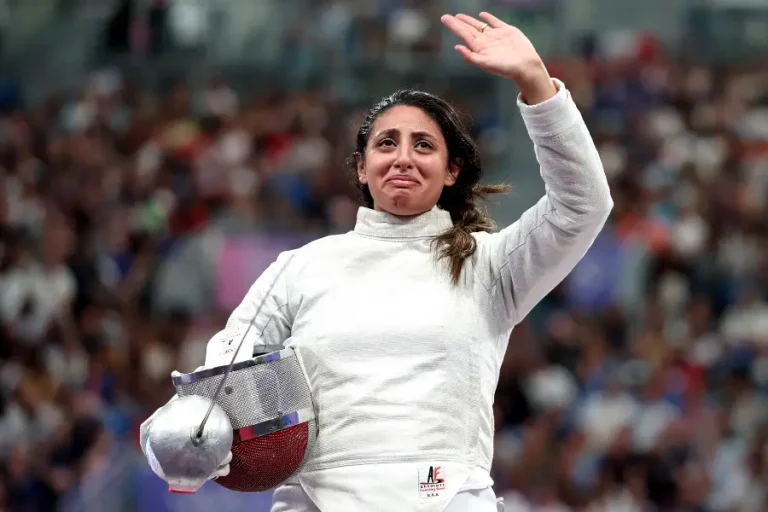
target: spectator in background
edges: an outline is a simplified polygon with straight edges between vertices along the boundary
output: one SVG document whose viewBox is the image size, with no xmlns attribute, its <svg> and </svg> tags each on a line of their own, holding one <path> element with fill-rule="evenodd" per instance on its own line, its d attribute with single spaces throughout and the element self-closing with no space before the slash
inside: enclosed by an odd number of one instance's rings
<svg viewBox="0 0 768 512">
<path fill-rule="evenodd" d="M 148 4 L 147 25 L 149 40 L 149 50 L 152 55 L 159 55 L 170 50 L 170 35 L 168 23 L 169 15 L 171 8 L 171 0 L 149 0 Z"/>
<path fill-rule="evenodd" d="M 105 49 L 112 54 L 128 54 L 132 48 L 132 41 L 131 32 L 134 25 L 136 12 L 136 0 L 118 0 L 118 7 L 114 10 L 105 27 Z"/>
</svg>

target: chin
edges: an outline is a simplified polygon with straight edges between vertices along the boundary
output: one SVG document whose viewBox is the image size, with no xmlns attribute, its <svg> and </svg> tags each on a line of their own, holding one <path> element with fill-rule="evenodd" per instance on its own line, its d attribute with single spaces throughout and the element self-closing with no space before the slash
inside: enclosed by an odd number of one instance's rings
<svg viewBox="0 0 768 512">
<path fill-rule="evenodd" d="M 398 195 L 389 199 L 385 208 L 388 213 L 398 216 L 415 216 L 426 212 L 432 209 L 434 205 L 421 201 L 414 201 L 414 198 L 403 195 Z"/>
</svg>

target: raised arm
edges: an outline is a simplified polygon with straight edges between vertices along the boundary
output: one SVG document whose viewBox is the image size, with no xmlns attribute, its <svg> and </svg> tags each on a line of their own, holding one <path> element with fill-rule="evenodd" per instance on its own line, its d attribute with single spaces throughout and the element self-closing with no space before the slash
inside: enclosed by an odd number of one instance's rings
<svg viewBox="0 0 768 512">
<path fill-rule="evenodd" d="M 607 180 L 598 153 L 581 115 L 566 88 L 561 82 L 554 80 L 558 90 L 555 96 L 539 104 L 531 106 L 517 100 L 527 129 L 532 141 L 545 185 L 545 195 L 516 222 L 495 234 L 483 234 L 479 236 L 479 269 L 489 291 L 502 305 L 510 326 L 523 319 L 537 303 L 566 277 L 584 255 L 599 233 L 608 217 L 613 205 Z"/>
<path fill-rule="evenodd" d="M 550 291 L 561 282 L 583 256 L 603 226 L 613 206 L 607 181 L 597 151 L 581 116 L 568 91 L 561 82 L 551 79 L 544 63 L 527 37 L 518 29 L 485 12 L 477 19 L 463 14 L 442 16 L 441 21 L 463 42 L 455 48 L 464 60 L 486 71 L 513 81 L 519 86 L 521 93 L 518 103 L 534 147 L 546 188 L 546 195 L 517 222 L 496 234 L 476 234 L 479 245 L 475 269 L 495 303 L 502 305 L 505 328 L 516 324 Z"/>
</svg>

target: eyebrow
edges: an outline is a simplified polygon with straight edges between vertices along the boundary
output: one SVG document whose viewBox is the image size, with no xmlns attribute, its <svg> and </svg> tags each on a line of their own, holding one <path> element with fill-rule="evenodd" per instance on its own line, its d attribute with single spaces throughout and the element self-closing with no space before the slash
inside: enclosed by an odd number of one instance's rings
<svg viewBox="0 0 768 512">
<path fill-rule="evenodd" d="M 400 133 L 400 131 L 396 128 L 391 128 L 377 133 L 376 138 L 383 137 L 381 136 L 391 137 Z M 418 138 L 426 138 L 435 139 L 435 136 L 429 132 L 425 131 L 416 131 L 412 133 L 413 137 Z"/>
</svg>

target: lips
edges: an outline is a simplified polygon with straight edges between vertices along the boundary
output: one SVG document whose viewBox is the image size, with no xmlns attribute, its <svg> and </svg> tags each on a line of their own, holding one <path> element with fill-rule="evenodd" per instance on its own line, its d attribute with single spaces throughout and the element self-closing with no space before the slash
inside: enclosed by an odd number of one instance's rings
<svg viewBox="0 0 768 512">
<path fill-rule="evenodd" d="M 418 185 L 419 182 L 414 178 L 410 176 L 404 175 L 397 175 L 390 178 L 386 181 L 398 187 L 412 187 Z"/>
</svg>

